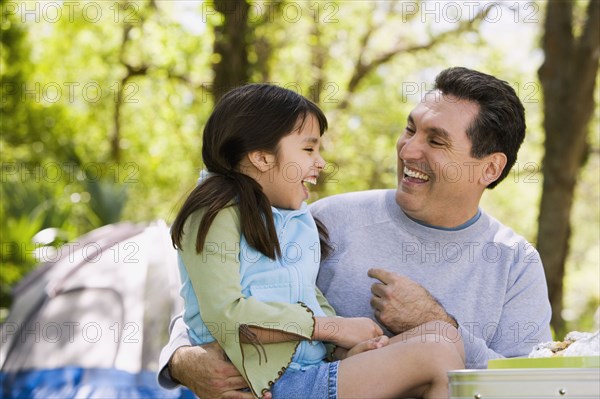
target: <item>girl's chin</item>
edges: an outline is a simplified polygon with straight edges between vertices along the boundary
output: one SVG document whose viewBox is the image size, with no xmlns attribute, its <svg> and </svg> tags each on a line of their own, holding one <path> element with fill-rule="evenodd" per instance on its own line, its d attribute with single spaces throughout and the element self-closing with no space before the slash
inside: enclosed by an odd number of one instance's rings
<svg viewBox="0 0 600 399">
<path fill-rule="evenodd" d="M 295 204 L 284 204 L 286 205 L 278 204 L 272 204 L 273 207 L 286 210 L 298 210 L 301 208 L 302 204 L 305 201 L 301 201 Z"/>
<path fill-rule="evenodd" d="M 303 184 L 302 183 L 302 188 L 304 195 L 304 200 L 308 199 L 309 197 L 309 192 L 307 187 Z"/>
</svg>

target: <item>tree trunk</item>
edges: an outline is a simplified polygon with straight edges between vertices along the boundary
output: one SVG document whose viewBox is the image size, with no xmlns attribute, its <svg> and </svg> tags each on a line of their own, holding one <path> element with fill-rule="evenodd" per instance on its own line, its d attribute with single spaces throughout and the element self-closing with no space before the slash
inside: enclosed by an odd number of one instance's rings
<svg viewBox="0 0 600 399">
<path fill-rule="evenodd" d="M 545 53 L 545 60 L 538 72 L 544 95 L 544 128 L 546 133 L 545 152 L 542 169 L 544 179 L 539 218 L 537 245 L 545 268 L 553 314 L 551 323 L 557 335 L 562 336 L 565 328 L 562 311 L 563 283 L 565 264 L 569 249 L 570 227 L 570 216 L 578 171 L 582 165 L 588 150 L 587 140 L 588 124 L 594 109 L 594 92 L 600 49 L 600 1 L 590 0 L 588 7 L 588 15 L 583 32 L 579 38 L 574 37 L 572 22 L 572 1 L 555 0 L 547 3 L 547 10 L 542 47 Z"/>
<path fill-rule="evenodd" d="M 248 39 L 250 31 L 248 20 L 249 5 L 246 1 L 238 0 L 214 0 L 215 10 L 222 14 L 222 24 L 215 26 L 215 38 L 213 52 L 217 55 L 217 59 L 213 65 L 214 76 L 212 93 L 216 104 L 229 89 L 248 82 L 250 75 L 248 57 Z"/>
</svg>

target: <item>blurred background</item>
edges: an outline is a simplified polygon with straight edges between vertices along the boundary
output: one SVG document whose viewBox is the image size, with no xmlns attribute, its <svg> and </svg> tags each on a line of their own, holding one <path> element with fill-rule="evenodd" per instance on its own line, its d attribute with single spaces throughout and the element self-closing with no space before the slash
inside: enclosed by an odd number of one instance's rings
<svg viewBox="0 0 600 399">
<path fill-rule="evenodd" d="M 6 1 L 2 0 L 1 41 L 1 154 L 2 158 L 0 320 L 5 319 L 12 302 L 11 289 L 39 264 L 55 259 L 59 246 L 101 226 L 123 221 L 143 222 L 161 219 L 171 222 L 182 199 L 193 187 L 202 168 L 201 149 L 202 128 L 216 100 L 229 88 L 247 82 L 270 82 L 296 91 L 320 104 L 331 122 L 325 140 L 326 171 L 310 200 L 348 191 L 396 187 L 395 144 L 410 111 L 432 85 L 436 73 L 449 66 L 465 66 L 498 76 L 515 88 L 526 109 L 528 131 L 515 168 L 502 184 L 484 195 L 483 208 L 527 238 L 540 251 L 546 270 L 554 316 L 553 329 L 560 340 L 570 330 L 591 331 L 597 329 L 600 291 L 600 134 L 598 98 L 599 14 L 598 1 L 244 1 L 240 0 L 198 1 Z"/>
</svg>

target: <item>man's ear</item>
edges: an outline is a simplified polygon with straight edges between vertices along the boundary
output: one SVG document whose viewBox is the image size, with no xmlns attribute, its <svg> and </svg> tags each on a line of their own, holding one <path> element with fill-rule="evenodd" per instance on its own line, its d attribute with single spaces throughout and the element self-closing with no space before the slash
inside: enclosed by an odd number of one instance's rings
<svg viewBox="0 0 600 399">
<path fill-rule="evenodd" d="M 499 178 L 507 164 L 507 156 L 503 153 L 497 152 L 489 155 L 485 157 L 484 161 L 484 165 L 480 179 L 481 184 L 487 186 L 495 181 Z"/>
<path fill-rule="evenodd" d="M 247 154 L 247 157 L 253 166 L 261 172 L 265 172 L 269 170 L 275 163 L 275 157 L 273 154 L 260 150 L 256 150 L 258 151 L 253 151 Z"/>
</svg>

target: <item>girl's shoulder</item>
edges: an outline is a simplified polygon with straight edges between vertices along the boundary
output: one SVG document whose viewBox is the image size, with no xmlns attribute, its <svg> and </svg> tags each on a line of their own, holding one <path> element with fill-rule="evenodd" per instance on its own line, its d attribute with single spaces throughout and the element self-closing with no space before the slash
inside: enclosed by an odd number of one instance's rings
<svg viewBox="0 0 600 399">
<path fill-rule="evenodd" d="M 209 234 L 218 232 L 220 230 L 226 232 L 233 232 L 231 231 L 241 232 L 241 227 L 239 206 L 233 202 L 232 202 L 218 212 L 214 218 L 209 229 Z M 197 231 L 208 209 L 205 207 L 194 211 L 187 220 L 184 227 L 184 233 L 187 231 Z"/>
</svg>

